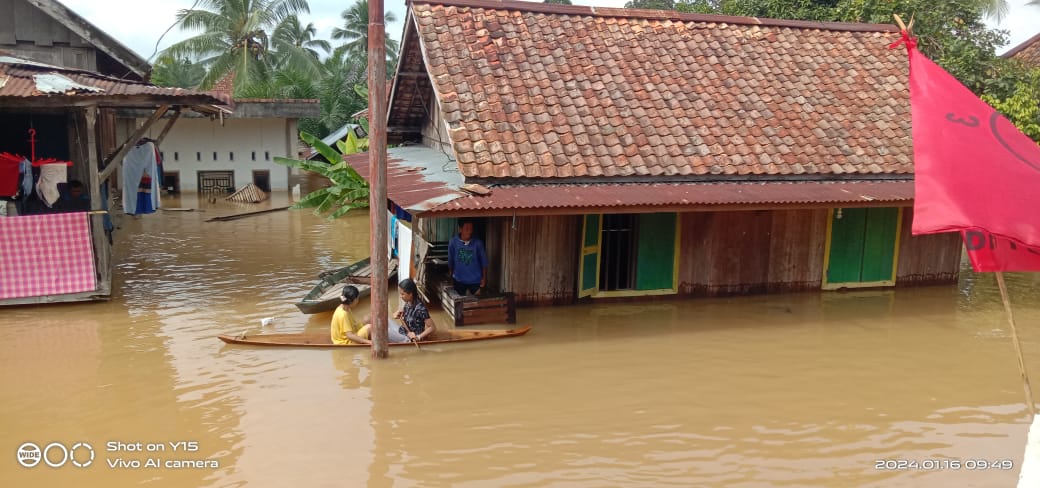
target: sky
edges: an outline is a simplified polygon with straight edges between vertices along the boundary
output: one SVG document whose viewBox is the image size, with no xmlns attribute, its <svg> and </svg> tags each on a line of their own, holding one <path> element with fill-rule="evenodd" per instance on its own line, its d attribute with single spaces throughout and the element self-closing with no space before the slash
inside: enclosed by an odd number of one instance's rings
<svg viewBox="0 0 1040 488">
<path fill-rule="evenodd" d="M 160 50 L 176 41 L 189 37 L 193 34 L 173 28 L 160 40 L 160 36 L 175 22 L 177 12 L 182 9 L 190 9 L 196 0 L 59 0 L 69 8 L 85 18 L 145 58 L 154 61 L 153 56 L 157 43 Z M 1021 43 L 1040 32 L 1040 7 L 1025 5 L 1028 0 L 1009 0 L 1010 13 L 1001 23 L 989 22 L 993 26 L 1010 31 L 1010 43 L 999 52 L 1004 51 Z M 340 24 L 340 14 L 353 0 L 309 0 L 311 14 L 302 16 L 302 21 L 314 23 L 321 38 L 330 39 L 332 28 Z M 400 40 L 403 29 L 403 21 L 405 10 L 404 0 L 384 0 L 386 10 L 392 12 L 398 18 L 396 22 L 387 24 L 387 34 L 392 38 Z M 573 0 L 575 4 L 608 7 L 622 7 L 626 0 L 593 1 L 589 0 Z"/>
</svg>

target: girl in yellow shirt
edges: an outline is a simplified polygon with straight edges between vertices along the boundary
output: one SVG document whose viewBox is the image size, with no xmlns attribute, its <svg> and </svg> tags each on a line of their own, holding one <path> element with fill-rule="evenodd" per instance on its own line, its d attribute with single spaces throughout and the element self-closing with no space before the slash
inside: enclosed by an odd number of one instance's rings
<svg viewBox="0 0 1040 488">
<path fill-rule="evenodd" d="M 349 285 L 343 288 L 340 299 L 342 304 L 335 310 L 332 318 L 330 334 L 332 342 L 337 345 L 358 344 L 371 344 L 370 337 L 370 325 L 361 323 L 353 317 L 352 310 L 359 303 L 359 292 L 356 287 Z"/>
</svg>

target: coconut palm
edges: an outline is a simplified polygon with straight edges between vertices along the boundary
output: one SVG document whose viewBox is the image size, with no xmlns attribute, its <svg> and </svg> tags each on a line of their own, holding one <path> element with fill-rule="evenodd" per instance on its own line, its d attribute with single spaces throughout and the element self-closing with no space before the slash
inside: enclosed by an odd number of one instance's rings
<svg viewBox="0 0 1040 488">
<path fill-rule="evenodd" d="M 369 5 L 367 0 L 359 0 L 340 14 L 343 21 L 342 27 L 335 27 L 332 32 L 332 39 L 347 41 L 341 47 L 354 55 L 367 54 L 368 42 Z M 388 58 L 396 58 L 398 49 L 398 43 L 386 35 L 386 49 Z M 396 16 L 389 11 L 384 14 L 384 23 L 396 22 Z"/>
<path fill-rule="evenodd" d="M 185 58 L 179 58 L 166 55 L 161 55 L 154 64 L 150 82 L 159 86 L 189 88 L 196 88 L 207 72 L 204 67 Z"/>
<path fill-rule="evenodd" d="M 182 30 L 201 31 L 201 33 L 172 45 L 164 52 L 171 56 L 197 59 L 209 69 L 200 86 L 207 89 L 230 73 L 234 73 L 235 89 L 263 80 L 267 75 L 271 60 L 269 54 L 271 43 L 268 33 L 277 27 L 286 17 L 299 13 L 310 13 L 307 0 L 199 0 L 197 8 L 179 10 L 176 23 Z"/>
<path fill-rule="evenodd" d="M 272 42 L 275 55 L 275 64 L 278 68 L 295 70 L 305 72 L 312 75 L 318 75 L 321 71 L 321 53 L 327 54 L 332 50 L 329 42 L 323 39 L 316 39 L 317 30 L 312 22 L 304 26 L 296 15 L 289 15 L 275 29 L 272 35 Z"/>
<path fill-rule="evenodd" d="M 1009 11 L 1009 5 L 1007 0 L 979 0 L 979 4 L 984 15 L 999 22 L 1005 18 Z"/>
</svg>

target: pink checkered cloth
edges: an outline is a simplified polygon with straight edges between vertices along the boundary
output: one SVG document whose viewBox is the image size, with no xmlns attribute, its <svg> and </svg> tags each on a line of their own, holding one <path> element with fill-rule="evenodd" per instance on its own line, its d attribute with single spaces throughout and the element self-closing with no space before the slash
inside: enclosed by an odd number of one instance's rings
<svg viewBox="0 0 1040 488">
<path fill-rule="evenodd" d="M 41 296 L 91 291 L 97 289 L 93 248 L 88 214 L 83 212 L 9 217 L 0 217 L 0 299 Z"/>
</svg>

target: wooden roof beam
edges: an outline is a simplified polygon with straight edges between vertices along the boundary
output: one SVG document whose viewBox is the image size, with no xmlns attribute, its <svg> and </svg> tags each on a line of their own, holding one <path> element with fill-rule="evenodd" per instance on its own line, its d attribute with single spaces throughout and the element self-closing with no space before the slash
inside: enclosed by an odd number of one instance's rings
<svg viewBox="0 0 1040 488">
<path fill-rule="evenodd" d="M 151 117 L 128 138 L 119 148 L 116 152 L 105 160 L 105 167 L 99 175 L 100 182 L 104 182 L 121 165 L 122 159 L 129 151 L 130 149 L 150 128 L 169 109 L 170 105 L 162 105 L 153 113 Z"/>
</svg>

